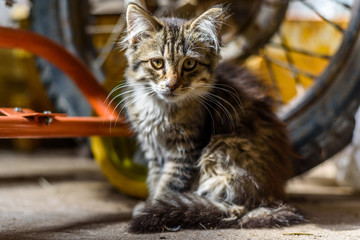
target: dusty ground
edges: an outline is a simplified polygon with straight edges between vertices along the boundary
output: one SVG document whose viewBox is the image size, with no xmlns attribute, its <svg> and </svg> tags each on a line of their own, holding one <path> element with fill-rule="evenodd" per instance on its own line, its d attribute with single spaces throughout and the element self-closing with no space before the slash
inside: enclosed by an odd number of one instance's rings
<svg viewBox="0 0 360 240">
<path fill-rule="evenodd" d="M 333 161 L 329 161 L 324 165 L 304 177 L 291 181 L 288 187 L 290 197 L 289 201 L 303 211 L 309 221 L 308 223 L 290 227 L 275 229 L 231 230 L 209 230 L 169 232 L 147 235 L 134 235 L 127 232 L 126 227 L 131 215 L 131 210 L 138 200 L 127 197 L 115 191 L 103 177 L 95 163 L 90 159 L 78 157 L 74 158 L 74 153 L 70 151 L 60 151 L 39 152 L 31 154 L 24 154 L 6 151 L 0 151 L 0 239 L 209 239 L 330 239 L 360 239 L 360 197 L 353 194 L 351 188 L 337 187 L 334 180 L 335 170 Z"/>
</svg>

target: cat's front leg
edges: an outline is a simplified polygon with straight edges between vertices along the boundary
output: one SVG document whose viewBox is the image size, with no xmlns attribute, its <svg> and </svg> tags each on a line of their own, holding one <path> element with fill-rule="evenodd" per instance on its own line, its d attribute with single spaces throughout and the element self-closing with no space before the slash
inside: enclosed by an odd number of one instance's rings
<svg viewBox="0 0 360 240">
<path fill-rule="evenodd" d="M 179 159 L 170 159 L 165 162 L 162 171 L 162 173 L 157 185 L 155 186 L 154 191 L 153 199 L 159 199 L 165 196 L 169 193 L 176 192 L 183 192 L 189 190 L 192 186 L 197 175 L 198 169 L 194 160 L 193 159 L 189 160 Z"/>
<path fill-rule="evenodd" d="M 152 158 L 148 160 L 148 173 L 146 181 L 148 189 L 148 201 L 152 201 L 154 198 L 156 186 L 160 183 L 159 182 L 161 176 L 163 165 L 159 160 L 155 158 Z M 145 207 L 145 202 L 140 202 L 134 207 L 133 212 L 133 216 L 136 216 L 140 214 Z"/>
<path fill-rule="evenodd" d="M 159 182 L 162 172 L 163 164 L 157 159 L 153 158 L 153 159 L 148 160 L 148 173 L 146 183 L 147 181 L 148 190 L 149 194 L 148 199 L 153 199 L 155 194 L 155 189 Z"/>
</svg>

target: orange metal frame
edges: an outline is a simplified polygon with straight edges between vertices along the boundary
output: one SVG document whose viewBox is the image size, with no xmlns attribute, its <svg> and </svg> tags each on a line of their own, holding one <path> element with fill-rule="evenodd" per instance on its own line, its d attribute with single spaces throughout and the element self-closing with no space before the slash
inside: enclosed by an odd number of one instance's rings
<svg viewBox="0 0 360 240">
<path fill-rule="evenodd" d="M 98 135 L 115 136 L 126 136 L 131 135 L 131 132 L 125 123 L 124 119 L 116 110 L 113 104 L 106 104 L 107 93 L 99 83 L 83 62 L 70 53 L 60 45 L 38 34 L 25 30 L 0 27 L 0 47 L 5 48 L 21 48 L 47 60 L 56 66 L 72 79 L 72 80 L 82 92 L 99 117 L 67 117 L 63 114 L 56 114 L 48 112 L 40 113 L 35 112 L 29 109 L 9 108 L 0 108 L 0 112 L 4 115 L 0 117 L 0 138 L 47 138 L 72 137 Z"/>
</svg>

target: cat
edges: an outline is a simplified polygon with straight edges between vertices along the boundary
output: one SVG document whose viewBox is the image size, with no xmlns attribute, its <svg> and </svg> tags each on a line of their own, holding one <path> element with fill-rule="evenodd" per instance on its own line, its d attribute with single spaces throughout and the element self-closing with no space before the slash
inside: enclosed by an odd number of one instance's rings
<svg viewBox="0 0 360 240">
<path fill-rule="evenodd" d="M 158 18 L 137 4 L 129 3 L 126 14 L 127 34 L 123 41 L 126 49 L 125 53 L 128 63 L 125 76 L 123 105 L 126 117 L 146 157 L 149 170 L 147 180 L 149 195 L 146 202 L 136 207 L 129 228 L 129 232 L 142 233 L 178 230 L 182 228 L 196 228 L 203 229 L 268 227 L 288 225 L 300 222 L 304 219 L 294 208 L 282 203 L 284 196 L 284 183 L 294 174 L 290 160 L 294 155 L 284 124 L 273 114 L 274 102 L 269 93 L 269 88 L 245 68 L 236 67 L 228 63 L 220 63 L 222 46 L 220 31 L 226 15 L 222 6 L 214 6 L 195 19 L 189 20 L 177 18 Z"/>
</svg>

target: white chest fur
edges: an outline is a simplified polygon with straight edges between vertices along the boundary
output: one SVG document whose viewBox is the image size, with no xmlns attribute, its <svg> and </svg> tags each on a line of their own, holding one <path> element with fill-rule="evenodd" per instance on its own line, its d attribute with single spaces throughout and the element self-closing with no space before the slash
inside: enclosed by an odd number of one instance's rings
<svg viewBox="0 0 360 240">
<path fill-rule="evenodd" d="M 163 105 L 157 101 L 150 97 L 146 97 L 134 94 L 133 99 L 137 99 L 127 108 L 129 119 L 133 129 L 137 133 L 137 138 L 141 146 L 145 153 L 146 158 L 151 159 L 157 159 L 161 161 L 171 158 L 183 158 L 185 153 L 194 148 L 194 141 L 196 140 L 196 136 L 200 134 L 202 124 L 199 120 L 199 115 L 201 118 L 201 113 L 195 114 L 191 114 L 191 109 L 180 109 L 177 111 L 172 111 L 168 105 Z"/>
</svg>

